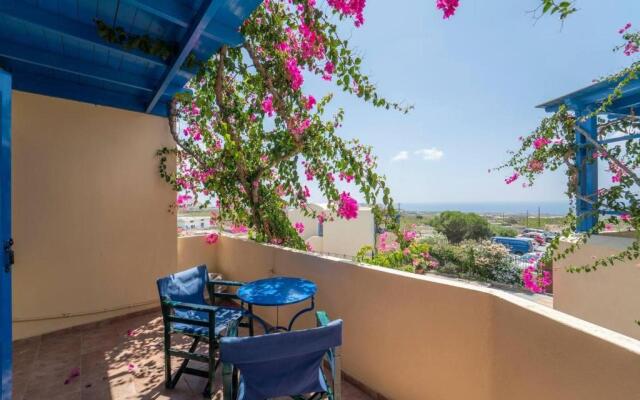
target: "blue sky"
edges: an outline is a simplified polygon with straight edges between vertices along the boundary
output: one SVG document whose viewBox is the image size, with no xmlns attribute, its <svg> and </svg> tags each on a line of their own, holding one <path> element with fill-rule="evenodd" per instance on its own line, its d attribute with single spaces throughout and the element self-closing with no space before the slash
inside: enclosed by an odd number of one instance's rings
<svg viewBox="0 0 640 400">
<path fill-rule="evenodd" d="M 534 105 L 590 84 L 592 79 L 613 73 L 630 63 L 629 57 L 611 51 L 620 41 L 617 29 L 628 22 L 640 25 L 640 0 L 577 0 L 578 11 L 562 25 L 556 17 L 545 17 L 536 22 L 528 11 L 536 7 L 538 0 L 461 0 L 457 15 L 444 21 L 433 0 L 368 0 L 364 26 L 356 29 L 344 22 L 344 31 L 363 58 L 364 71 L 377 83 L 380 93 L 393 100 L 402 100 L 416 107 L 409 115 L 375 109 L 356 98 L 336 93 L 334 104 L 347 110 L 341 135 L 348 138 L 356 137 L 373 147 L 396 202 L 556 201 L 564 199 L 564 175 L 544 176 L 534 188 L 524 189 L 519 185 L 504 185 L 505 174 L 487 173 L 488 169 L 501 163 L 507 156 L 506 151 L 518 147 L 517 136 L 529 134 L 545 114 Z M 322 81 L 308 79 L 303 90 L 317 96 L 335 90 Z M 392 161 L 404 150 L 408 159 Z"/>
</svg>

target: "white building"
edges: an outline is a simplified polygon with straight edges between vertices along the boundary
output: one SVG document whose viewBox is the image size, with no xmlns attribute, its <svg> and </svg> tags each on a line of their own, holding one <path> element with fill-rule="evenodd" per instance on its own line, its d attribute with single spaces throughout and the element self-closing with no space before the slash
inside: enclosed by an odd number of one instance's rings
<svg viewBox="0 0 640 400">
<path fill-rule="evenodd" d="M 370 207 L 360 207 L 357 218 L 349 220 L 342 219 L 336 216 L 333 221 L 326 221 L 320 225 L 317 219 L 305 216 L 301 210 L 293 209 L 288 210 L 288 216 L 293 225 L 298 222 L 304 223 L 305 229 L 301 236 L 312 248 L 315 252 L 349 258 L 354 257 L 363 246 L 375 246 L 375 220 Z M 310 204 L 309 207 L 319 212 L 324 211 L 327 215 L 331 214 L 325 205 L 315 204 Z"/>
</svg>

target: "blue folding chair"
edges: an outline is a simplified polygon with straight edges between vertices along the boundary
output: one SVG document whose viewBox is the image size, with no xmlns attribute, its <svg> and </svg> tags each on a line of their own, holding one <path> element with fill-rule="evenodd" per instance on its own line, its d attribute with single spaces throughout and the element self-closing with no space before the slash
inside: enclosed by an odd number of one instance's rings
<svg viewBox="0 0 640 400">
<path fill-rule="evenodd" d="M 231 322 L 238 323 L 245 314 L 241 308 L 215 306 L 205 303 L 204 290 L 208 290 L 209 298 L 212 303 L 219 297 L 233 299 L 235 295 L 231 293 L 216 292 L 216 286 L 242 286 L 241 282 L 223 281 L 209 281 L 207 267 L 202 265 L 156 280 L 160 297 L 164 326 L 165 386 L 173 389 L 183 373 L 199 376 L 208 379 L 203 394 L 210 397 L 213 392 L 215 371 L 219 363 L 215 358 L 215 353 L 221 336 Z M 181 334 L 193 338 L 193 342 L 188 351 L 179 350 L 171 348 L 171 334 Z M 173 377 L 171 375 L 171 356 L 183 358 L 183 361 Z M 200 361 L 208 365 L 207 371 L 188 367 L 190 360 Z M 195 353 L 200 341 L 208 342 L 208 355 Z"/>
<path fill-rule="evenodd" d="M 330 322 L 325 312 L 317 312 L 318 327 L 312 329 L 247 337 L 234 337 L 237 332 L 237 323 L 231 323 L 228 335 L 220 340 L 220 358 L 223 364 L 223 376 L 224 400 L 262 400 L 283 396 L 289 396 L 295 399 L 323 399 L 340 400 L 341 388 L 339 347 L 342 343 L 342 319 Z M 331 383 L 326 378 L 322 363 L 326 356 L 331 372 Z"/>
</svg>

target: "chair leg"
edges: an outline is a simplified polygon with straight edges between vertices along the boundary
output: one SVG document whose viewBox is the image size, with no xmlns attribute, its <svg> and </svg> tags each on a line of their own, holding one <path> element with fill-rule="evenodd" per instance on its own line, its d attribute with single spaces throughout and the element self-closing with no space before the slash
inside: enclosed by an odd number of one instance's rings
<svg viewBox="0 0 640 400">
<path fill-rule="evenodd" d="M 216 347 L 215 342 L 216 341 L 210 340 L 209 345 L 209 352 L 208 375 L 208 382 L 203 392 L 203 396 L 209 398 L 213 395 L 215 388 L 215 373 L 217 365 L 215 358 L 215 351 Z"/>
<path fill-rule="evenodd" d="M 208 347 L 208 354 L 209 358 L 208 367 L 208 382 L 204 390 L 203 395 L 208 398 L 210 398 L 215 390 L 215 372 L 217 365 L 215 358 L 216 343 L 215 330 L 215 313 L 210 313 L 209 318 L 209 323 L 208 330 L 209 334 Z"/>
<path fill-rule="evenodd" d="M 171 340 L 171 336 L 168 324 L 165 323 L 164 330 L 164 345 L 165 377 L 165 387 L 169 389 L 174 388 L 172 387 L 171 370 L 171 359 L 170 352 Z"/>
<path fill-rule="evenodd" d="M 179 379 L 188 365 L 189 359 L 185 358 L 182 362 L 179 368 L 173 378 L 171 384 L 171 388 L 174 388 L 176 386 Z M 195 337 L 193 342 L 188 352 L 190 353 L 194 353 L 195 352 L 200 341 L 200 337 Z"/>
</svg>

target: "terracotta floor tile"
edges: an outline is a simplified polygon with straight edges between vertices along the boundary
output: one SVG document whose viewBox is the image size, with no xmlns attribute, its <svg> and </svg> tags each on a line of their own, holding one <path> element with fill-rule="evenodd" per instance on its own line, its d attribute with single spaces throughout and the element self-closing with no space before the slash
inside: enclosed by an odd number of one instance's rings
<svg viewBox="0 0 640 400">
<path fill-rule="evenodd" d="M 14 400 L 79 400 L 83 399 L 98 400 L 201 400 L 206 381 L 202 378 L 184 375 L 175 389 L 167 390 L 164 385 L 163 326 L 161 317 L 154 313 L 150 313 L 90 327 L 85 327 L 17 342 L 14 346 Z M 343 382 L 343 400 L 370 400 L 367 396 L 354 387 Z M 173 347 L 186 349 L 192 344 L 189 338 L 175 336 Z M 214 400 L 222 400 L 221 375 L 219 370 L 216 377 Z M 80 368 L 80 375 L 65 386 L 64 382 L 73 368 Z M 172 358 L 172 371 L 179 367 L 180 359 Z M 191 362 L 190 366 L 206 370 L 205 364 Z M 198 352 L 207 353 L 207 344 L 200 344 Z"/>
</svg>

